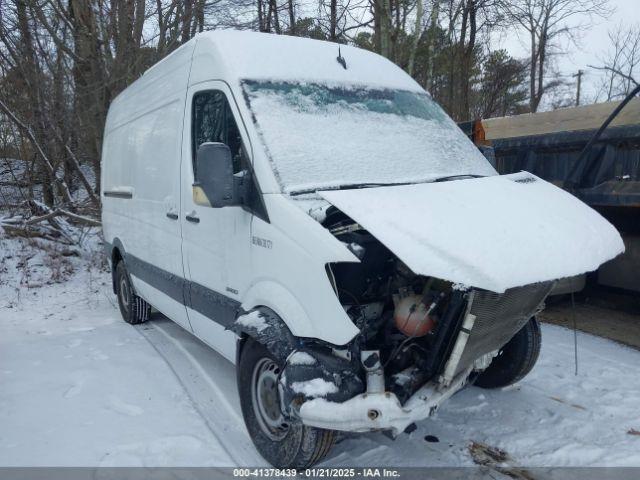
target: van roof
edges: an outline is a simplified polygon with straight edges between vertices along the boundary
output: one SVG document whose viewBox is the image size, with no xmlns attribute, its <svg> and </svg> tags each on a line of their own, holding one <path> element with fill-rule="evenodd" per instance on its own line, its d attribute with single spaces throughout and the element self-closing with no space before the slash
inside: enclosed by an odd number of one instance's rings
<svg viewBox="0 0 640 480">
<path fill-rule="evenodd" d="M 196 50 L 215 48 L 225 79 L 230 82 L 246 79 L 257 79 L 303 81 L 342 84 L 346 83 L 393 88 L 416 91 L 422 89 L 410 76 L 386 58 L 369 51 L 346 45 L 306 38 L 238 30 L 215 30 L 198 34 L 195 38 L 197 45 Z M 346 70 L 337 59 L 339 52 L 346 61 Z M 196 51 L 195 62 L 198 56 Z"/>
<path fill-rule="evenodd" d="M 241 80 L 267 80 L 349 85 L 358 85 L 375 88 L 387 88 L 423 92 L 422 88 L 405 72 L 386 58 L 369 51 L 350 46 L 305 38 L 236 30 L 216 30 L 199 34 L 148 69 L 145 74 L 123 91 L 112 101 L 107 119 L 107 131 L 125 123 L 130 118 L 159 105 L 173 92 L 186 88 L 187 84 L 216 79 L 238 87 Z M 337 60 L 339 50 L 346 63 L 346 70 Z M 186 66 L 193 60 L 191 70 Z"/>
</svg>

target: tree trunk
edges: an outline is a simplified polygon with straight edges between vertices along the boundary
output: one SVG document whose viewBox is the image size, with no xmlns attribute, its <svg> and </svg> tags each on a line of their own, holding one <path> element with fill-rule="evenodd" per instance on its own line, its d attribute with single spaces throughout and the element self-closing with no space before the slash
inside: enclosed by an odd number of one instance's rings
<svg viewBox="0 0 640 480">
<path fill-rule="evenodd" d="M 288 0 L 288 4 L 289 24 L 289 31 L 290 35 L 296 35 L 296 30 L 295 9 L 294 0 Z"/>
<path fill-rule="evenodd" d="M 182 43 L 186 43 L 190 38 L 192 19 L 193 21 L 193 0 L 184 0 L 184 13 L 182 23 L 182 32 L 181 39 Z"/>
<path fill-rule="evenodd" d="M 278 8 L 277 1 L 275 0 L 271 0 L 271 4 L 270 9 L 272 10 L 273 18 L 275 33 L 277 34 L 281 34 L 281 30 L 279 22 Z"/>
<path fill-rule="evenodd" d="M 34 46 L 32 33 L 25 2 L 19 1 L 16 5 L 17 20 L 21 38 L 20 50 L 24 60 L 24 67 L 25 81 L 29 87 L 26 93 L 32 112 L 32 118 L 29 123 L 33 125 L 32 132 L 34 142 L 44 145 L 46 126 L 47 122 L 44 117 L 44 110 L 43 97 L 41 91 L 42 86 L 41 75 Z M 38 175 L 42 188 L 43 201 L 48 206 L 53 206 L 55 201 L 55 195 L 53 190 L 55 170 L 45 168 L 44 163 L 38 162 Z"/>
<path fill-rule="evenodd" d="M 536 80 L 537 62 L 537 58 L 538 52 L 537 52 L 535 31 L 532 26 L 530 33 L 531 37 L 531 51 L 529 79 L 530 83 L 530 100 L 529 104 L 531 113 L 536 112 L 537 106 L 535 102 L 536 94 Z"/>
<path fill-rule="evenodd" d="M 427 90 L 431 90 L 434 84 L 433 80 L 434 70 L 434 62 L 432 57 L 432 53 L 435 40 L 436 30 L 439 18 L 439 0 L 433 1 L 432 10 L 430 16 L 430 22 L 426 46 L 426 59 L 427 63 L 426 70 L 426 82 L 425 86 Z"/>
<path fill-rule="evenodd" d="M 100 158 L 102 139 L 102 133 L 110 100 L 110 88 L 104 66 L 102 53 L 100 49 L 100 41 L 97 37 L 97 29 L 95 16 L 91 5 L 83 0 L 70 0 L 70 9 L 69 16 L 73 26 L 74 46 L 75 58 L 73 68 L 73 76 L 76 89 L 75 96 L 75 116 L 77 123 L 79 158 L 92 164 L 96 180 L 96 192 L 100 192 Z"/>
<path fill-rule="evenodd" d="M 471 80 L 472 71 L 477 33 L 477 9 L 476 0 L 468 0 L 467 6 L 468 10 L 469 39 L 464 51 L 463 71 L 461 77 L 461 93 L 462 95 L 460 120 L 465 120 L 469 119 L 470 111 L 470 102 Z"/>
<path fill-rule="evenodd" d="M 413 76 L 414 66 L 415 62 L 415 58 L 422 32 L 423 6 L 423 0 L 418 0 L 417 5 L 416 18 L 414 32 L 414 36 L 412 46 L 410 53 L 408 65 L 408 71 L 409 75 Z"/>
<path fill-rule="evenodd" d="M 532 112 L 537 112 L 544 92 L 544 77 L 546 58 L 546 48 L 547 44 L 546 31 L 546 27 L 543 31 L 538 47 L 539 54 L 538 57 L 537 89 L 537 90 L 533 107 Z"/>
<path fill-rule="evenodd" d="M 389 25 L 390 21 L 389 0 L 376 0 L 379 7 L 378 14 L 380 17 L 380 54 L 386 58 L 390 58 L 390 27 Z"/>
<path fill-rule="evenodd" d="M 337 41 L 337 0 L 330 0 L 330 18 L 329 41 Z"/>
</svg>

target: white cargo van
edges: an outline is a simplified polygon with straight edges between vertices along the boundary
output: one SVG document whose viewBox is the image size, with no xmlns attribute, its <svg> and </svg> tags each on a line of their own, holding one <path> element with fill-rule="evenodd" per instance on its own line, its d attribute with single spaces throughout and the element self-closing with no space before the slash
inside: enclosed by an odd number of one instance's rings
<svg viewBox="0 0 640 480">
<path fill-rule="evenodd" d="M 433 413 L 442 402 L 470 382 L 489 389 L 518 381 L 534 366 L 540 347 L 540 331 L 535 317 L 556 280 L 590 271 L 624 251 L 619 234 L 598 213 L 558 188 L 526 172 L 501 177 L 426 92 L 403 71 L 381 56 L 356 48 L 313 40 L 254 33 L 223 31 L 200 34 L 146 72 L 111 104 L 106 125 L 101 179 L 104 235 L 121 313 L 132 325 L 147 320 L 152 306 L 236 363 L 241 404 L 247 428 L 259 452 L 275 466 L 305 467 L 321 460 L 332 446 L 337 431 L 387 430 L 397 435 Z"/>
</svg>

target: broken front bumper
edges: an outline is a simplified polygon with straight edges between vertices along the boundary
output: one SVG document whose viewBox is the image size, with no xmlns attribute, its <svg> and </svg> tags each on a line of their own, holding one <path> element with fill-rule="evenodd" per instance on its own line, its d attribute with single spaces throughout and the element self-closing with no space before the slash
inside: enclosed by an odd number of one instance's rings
<svg viewBox="0 0 640 480">
<path fill-rule="evenodd" d="M 356 432 L 365 432 L 375 430 L 391 430 L 394 435 L 401 434 L 411 423 L 431 417 L 442 403 L 466 385 L 471 369 L 460 373 L 446 388 L 440 388 L 434 383 L 428 383 L 413 394 L 404 405 L 401 405 L 395 394 L 389 392 L 371 393 L 363 393 L 341 403 L 332 402 L 322 398 L 317 398 L 304 402 L 299 411 L 299 416 L 305 425 L 326 429 Z"/>
</svg>

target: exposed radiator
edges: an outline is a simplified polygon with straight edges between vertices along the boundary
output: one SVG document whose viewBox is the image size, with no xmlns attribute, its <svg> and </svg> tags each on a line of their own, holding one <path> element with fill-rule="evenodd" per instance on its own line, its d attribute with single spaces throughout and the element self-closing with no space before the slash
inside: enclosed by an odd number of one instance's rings
<svg viewBox="0 0 640 480">
<path fill-rule="evenodd" d="M 510 289 L 501 294 L 482 290 L 476 290 L 472 302 L 470 313 L 476 316 L 476 319 L 461 357 L 456 369 L 456 374 L 468 368 L 477 358 L 501 348 L 525 325 L 552 289 L 554 282 L 543 282 Z"/>
</svg>

